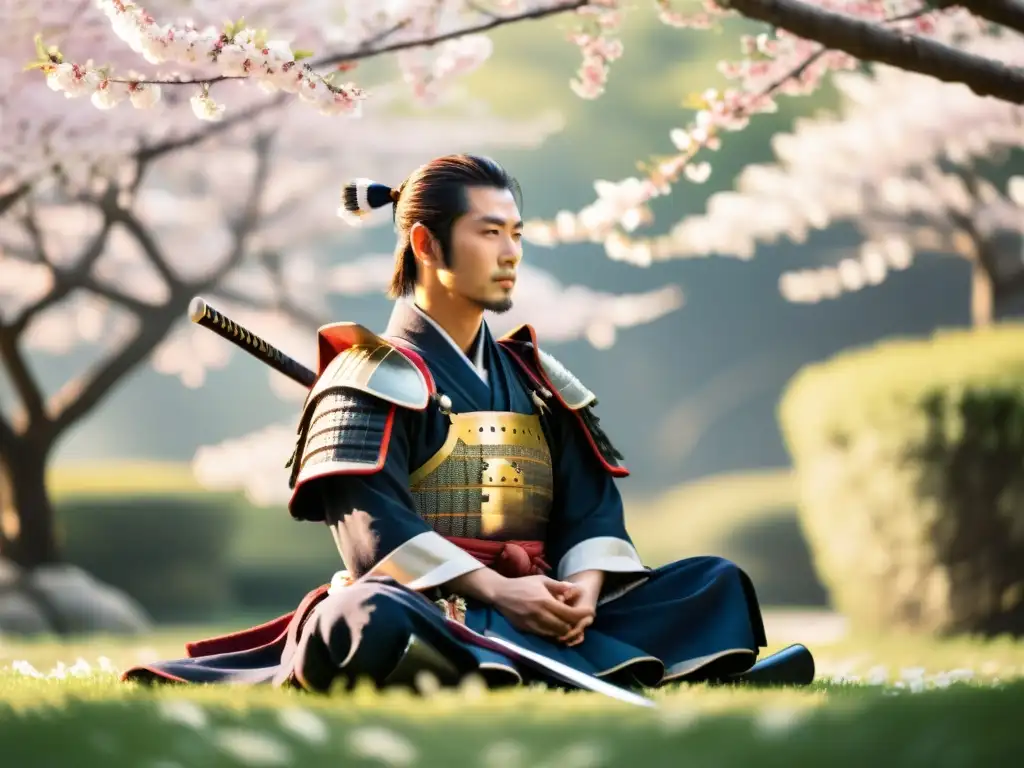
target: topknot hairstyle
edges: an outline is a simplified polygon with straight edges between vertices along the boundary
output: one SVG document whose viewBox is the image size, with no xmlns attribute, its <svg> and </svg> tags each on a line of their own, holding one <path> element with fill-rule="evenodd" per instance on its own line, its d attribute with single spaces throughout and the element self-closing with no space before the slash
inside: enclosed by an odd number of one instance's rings
<svg viewBox="0 0 1024 768">
<path fill-rule="evenodd" d="M 410 230 L 417 222 L 426 227 L 440 246 L 445 264 L 451 265 L 451 232 L 453 224 L 470 209 L 465 190 L 472 187 L 487 187 L 510 190 L 521 208 L 521 192 L 518 182 L 499 164 L 489 158 L 464 154 L 455 154 L 437 158 L 419 167 L 397 189 L 366 178 L 356 178 L 343 186 L 338 216 L 357 226 L 374 210 L 392 204 L 398 240 L 395 252 L 395 269 L 388 295 L 393 298 L 412 294 L 416 283 L 416 260 L 410 242 Z"/>
<path fill-rule="evenodd" d="M 399 191 L 380 183 L 364 178 L 357 178 L 345 184 L 342 190 L 341 205 L 338 210 L 338 216 L 357 226 L 374 209 L 380 208 L 397 202 L 399 198 Z"/>
</svg>

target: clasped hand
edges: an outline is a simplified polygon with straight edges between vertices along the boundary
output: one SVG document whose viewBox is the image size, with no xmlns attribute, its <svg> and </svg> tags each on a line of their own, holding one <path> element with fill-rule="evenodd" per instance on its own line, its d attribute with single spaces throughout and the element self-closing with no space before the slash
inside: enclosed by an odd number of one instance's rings
<svg viewBox="0 0 1024 768">
<path fill-rule="evenodd" d="M 518 578 L 508 579 L 495 599 L 495 606 L 516 628 L 542 636 L 554 638 L 569 646 L 578 644 L 583 638 L 583 630 L 593 622 L 596 608 L 579 585 L 568 582 L 558 581 L 542 575 L 533 575 Z"/>
</svg>

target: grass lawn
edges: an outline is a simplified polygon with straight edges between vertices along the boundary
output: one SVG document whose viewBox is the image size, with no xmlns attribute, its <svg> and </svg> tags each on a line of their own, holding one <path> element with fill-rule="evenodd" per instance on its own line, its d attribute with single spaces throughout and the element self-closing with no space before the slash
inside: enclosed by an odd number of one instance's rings
<svg viewBox="0 0 1024 768">
<path fill-rule="evenodd" d="M 828 766 L 832 768 L 922 765 L 930 768 L 1013 765 L 1024 747 L 1024 642 L 959 640 L 946 642 L 893 639 L 828 640 L 812 631 L 813 614 L 789 615 L 786 633 L 768 630 L 775 647 L 804 637 L 818 660 L 819 682 L 809 689 L 765 691 L 682 686 L 651 694 L 659 706 L 652 710 L 629 707 L 594 695 L 524 690 L 485 694 L 474 688 L 417 699 L 406 694 L 370 692 L 324 697 L 268 689 L 198 688 L 137 689 L 117 682 L 116 671 L 132 663 L 181 655 L 184 641 L 238 627 L 163 630 L 145 638 L 69 642 L 0 640 L 0 766 L 130 766 L 134 768 L 178 768 L 234 766 L 418 766 L 504 768 L 543 766 L 572 768 L 686 766 Z M 631 527 L 640 550 L 652 564 L 707 551 L 738 557 L 763 580 L 777 571 L 779 558 L 794 571 L 794 555 L 756 529 L 754 538 L 777 559 L 763 563 L 733 541 L 735 530 L 756 520 L 790 515 L 796 497 L 789 473 L 771 470 L 713 478 L 636 505 Z M 262 565 L 294 562 L 315 552 L 302 536 L 317 534 L 317 546 L 333 547 L 314 526 L 303 527 L 270 510 L 255 510 L 231 545 L 233 561 Z M 134 484 L 118 491 L 144 497 L 166 492 L 201 493 L 183 467 L 153 465 L 128 474 Z M 108 496 L 115 489 L 107 474 L 82 468 L 54 473 L 57 497 Z M 270 618 L 261 612 L 252 623 Z"/>
<path fill-rule="evenodd" d="M 478 766 L 482 768 L 636 766 L 795 766 L 800 765 L 859 766 L 1009 766 L 1024 745 L 1024 643 L 967 641 L 845 640 L 816 649 L 821 681 L 810 689 L 764 691 L 683 686 L 651 694 L 660 706 L 648 711 L 587 694 L 562 694 L 529 689 L 487 694 L 474 687 L 421 699 L 402 693 L 379 694 L 368 691 L 324 697 L 266 689 L 212 688 L 137 689 L 117 682 L 116 669 L 148 658 L 180 655 L 183 640 L 221 630 L 206 628 L 197 631 L 170 630 L 147 638 L 70 642 L 6 642 L 0 646 L 0 734 L 5 766 L 97 765 L 166 768 L 201 766 Z M 31 677 L 25 661 L 43 677 Z"/>
</svg>

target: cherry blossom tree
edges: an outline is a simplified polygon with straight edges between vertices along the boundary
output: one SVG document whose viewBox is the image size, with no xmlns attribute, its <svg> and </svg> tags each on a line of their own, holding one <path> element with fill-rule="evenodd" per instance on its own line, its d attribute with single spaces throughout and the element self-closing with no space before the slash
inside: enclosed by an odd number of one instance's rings
<svg viewBox="0 0 1024 768">
<path fill-rule="evenodd" d="M 881 63 L 951 83 L 962 83 L 974 93 L 1017 104 L 1024 102 L 1024 73 L 997 55 L 960 46 L 960 36 L 979 30 L 1012 35 L 1024 31 L 1024 8 L 1012 0 L 816 0 L 701 0 L 696 11 L 682 0 L 655 0 L 661 21 L 676 28 L 712 29 L 736 14 L 771 25 L 771 32 L 740 38 L 741 60 L 721 63 L 721 72 L 737 84 L 725 90 L 711 88 L 691 101 L 696 113 L 693 123 L 670 132 L 674 152 L 653 157 L 642 166 L 643 176 L 596 184 L 598 200 L 577 213 L 563 211 L 551 221 L 532 221 L 526 236 L 537 244 L 588 241 L 603 243 L 610 257 L 638 261 L 648 257 L 626 244 L 635 228 L 652 220 L 648 202 L 669 194 L 680 178 L 699 183 L 711 173 L 706 154 L 720 148 L 723 133 L 743 129 L 756 114 L 777 110 L 777 95 L 806 95 L 817 90 L 829 72 L 854 69 L 862 62 Z M 227 106 L 216 102 L 211 92 L 226 82 L 250 83 L 296 95 L 328 114 L 357 110 L 366 95 L 358 86 L 340 83 L 327 68 L 352 58 L 347 54 L 322 56 L 295 66 L 291 50 L 269 44 L 265 35 L 230 26 L 223 32 L 175 26 L 121 0 L 97 0 L 115 31 L 149 62 L 182 64 L 210 57 L 216 74 L 197 76 L 117 77 L 104 68 L 66 59 L 60 51 L 40 47 L 38 65 L 52 88 L 107 105 L 140 88 L 192 89 L 191 105 L 201 119 L 221 119 Z M 627 5 L 619 0 L 495 0 L 453 5 L 436 0 L 393 0 L 382 9 L 358 16 L 359 24 L 371 16 L 399 36 L 433 35 L 447 41 L 467 12 L 475 18 L 478 30 L 538 16 L 573 12 L 581 23 L 570 36 L 584 58 L 571 86 L 582 98 L 597 98 L 603 93 L 611 64 L 624 54 L 618 34 Z M 405 37 L 394 37 L 388 47 L 405 55 L 418 48 Z M 424 72 L 423 65 L 406 63 L 408 72 Z"/>
<path fill-rule="evenodd" d="M 0 57 L 0 333 L 0 357 L 9 391 L 0 421 L 0 555 L 27 569 L 60 561 L 53 512 L 45 481 L 48 460 L 58 442 L 116 390 L 125 377 L 146 363 L 194 388 L 203 384 L 205 370 L 225 365 L 231 346 L 185 318 L 188 301 L 198 293 L 281 348 L 299 355 L 313 348 L 314 328 L 329 319 L 330 296 L 380 288 L 368 265 L 336 264 L 337 245 L 357 243 L 358 233 L 336 219 L 339 186 L 357 167 L 359 173 L 397 182 L 418 164 L 436 155 L 464 148 L 534 147 L 562 126 L 558 116 L 541 114 L 515 122 L 498 119 L 448 85 L 486 60 L 490 44 L 474 30 L 505 24 L 478 12 L 477 21 L 449 11 L 464 4 L 393 5 L 371 13 L 370 4 L 337 5 L 316 0 L 219 3 L 215 13 L 243 11 L 350 68 L 359 60 L 393 52 L 401 77 L 379 76 L 370 94 L 303 67 L 301 50 L 233 23 L 224 35 L 259 43 L 278 60 L 277 83 L 255 90 L 218 82 L 217 92 L 232 95 L 231 111 L 222 111 L 209 92 L 189 96 L 138 72 L 140 46 L 102 12 L 134 13 L 137 5 L 60 1 L 0 5 L 0 19 L 16 44 Z M 552 327 L 566 339 L 589 333 L 595 344 L 610 344 L 615 328 L 648 321 L 674 309 L 681 303 L 677 288 L 632 298 L 605 296 L 559 285 L 541 271 L 533 273 L 553 306 L 579 306 L 575 321 Z M 72 353 L 90 358 L 83 370 L 52 393 L 43 386 L 34 362 L 40 357 Z M 61 63 L 44 74 L 24 70 L 24 63 L 40 56 L 103 59 L 108 69 L 90 69 L 80 78 Z M 86 99 L 64 98 L 43 86 L 88 81 L 102 70 L 111 76 Z M 195 78 L 227 65 L 234 44 L 221 46 L 215 63 L 198 58 L 174 77 Z M 204 14 L 205 4 L 167 0 L 152 3 L 152 12 Z M 412 99 L 439 109 L 428 118 L 411 118 L 399 110 Z M 616 307 L 612 323 L 597 323 L 588 298 Z M 204 35 L 181 21 L 179 43 Z M 276 372 L 269 380 L 283 395 L 292 391 Z M 297 76 L 309 92 L 290 98 Z M 305 104 L 313 91 L 322 115 Z M 282 465 L 292 445 L 280 444 Z M 115 79 L 123 70 L 132 82 Z M 387 223 L 382 215 L 367 225 Z"/>
<path fill-rule="evenodd" d="M 217 13 L 240 19 L 217 29 L 177 18 L 181 12 L 203 17 L 203 4 L 157 0 L 142 6 L 118 0 L 83 0 L 4 7 L 19 41 L 35 26 L 35 86 L 13 69 L 3 71 L 0 212 L 6 211 L 4 259 L 36 293 L 20 309 L 4 309 L 0 349 L 23 408 L 3 425 L 5 446 L 24 441 L 8 456 L 32 456 L 33 467 L 7 467 L 16 509 L 43 502 L 41 468 L 58 435 L 89 411 L 127 371 L 151 355 L 158 368 L 196 384 L 203 366 L 222 364 L 223 354 L 211 340 L 180 332 L 168 309 L 193 292 L 214 293 L 221 306 L 275 340 L 289 323 L 311 319 L 312 301 L 295 302 L 299 284 L 312 282 L 318 251 L 314 225 L 308 242 L 295 243 L 287 229 L 311 209 L 288 205 L 273 176 L 283 156 L 294 152 L 302 174 L 322 172 L 303 110 L 329 135 L 348 134 L 361 118 L 373 127 L 391 86 L 358 79 L 352 69 L 361 58 L 394 53 L 408 95 L 435 104 L 447 98 L 445 85 L 488 58 L 490 29 L 556 14 L 570 14 L 577 21 L 570 36 L 583 58 L 569 86 L 581 98 L 600 97 L 612 63 L 624 54 L 618 33 L 626 6 L 617 0 L 390 0 L 386 3 L 274 2 L 267 0 L 219 3 Z M 699 183 L 711 173 L 707 155 L 720 147 L 724 133 L 743 129 L 755 115 L 777 109 L 776 97 L 814 93 L 828 73 L 855 69 L 863 62 L 881 63 L 965 88 L 994 102 L 1024 103 L 1024 74 L 997 53 L 962 46 L 962 38 L 979 30 L 1012 38 L 1024 28 L 1024 12 L 1007 0 L 966 0 L 961 3 L 864 0 L 705 0 L 696 13 L 683 12 L 672 0 L 656 0 L 661 19 L 670 26 L 708 29 L 737 14 L 769 24 L 773 31 L 740 38 L 740 60 L 720 65 L 734 87 L 693 96 L 694 120 L 669 133 L 674 151 L 643 163 L 640 177 L 596 182 L 597 201 L 578 212 L 561 211 L 552 221 L 530 221 L 526 237 L 536 244 L 589 241 L 603 243 L 610 257 L 643 265 L 663 256 L 655 241 L 637 239 L 633 233 L 652 219 L 649 202 L 670 193 L 680 178 Z M 69 309 L 94 341 L 128 338 L 96 371 L 47 400 L 33 382 L 20 345 L 33 321 L 38 342 L 44 310 Z M 615 328 L 679 306 L 679 292 L 669 291 L 618 305 L 619 319 L 611 323 L 577 322 L 594 344 L 607 344 Z M 20 535 L 6 536 L 5 550 L 30 563 L 54 556 L 48 523 L 36 521 L 32 532 L 18 512 Z M 233 203 L 221 226 L 184 229 L 167 203 L 190 199 L 194 216 Z M 128 274 L 124 254 L 134 253 L 133 273 L 156 275 L 145 297 L 104 279 L 102 259 L 115 262 L 104 274 Z M 180 158 L 199 145 L 204 148 L 190 174 Z M 60 258 L 48 238 L 78 249 L 71 258 Z M 135 332 L 113 322 L 116 311 L 135 319 Z M 68 231 L 76 216 L 92 228 Z M 166 244 L 188 231 L 187 246 Z M 60 93 L 69 98 L 60 110 L 52 106 Z M 181 253 L 203 254 L 190 263 Z"/>
<path fill-rule="evenodd" d="M 784 236 L 797 243 L 840 220 L 854 223 L 863 237 L 858 253 L 832 264 L 782 274 L 779 286 L 784 297 L 792 302 L 813 303 L 881 283 L 894 270 L 908 269 L 917 253 L 954 254 L 967 260 L 972 270 L 971 306 L 974 324 L 984 326 L 999 317 L 1008 301 L 1024 293 L 1024 177 L 1013 177 L 1005 184 L 992 183 L 981 166 L 1004 160 L 1010 151 L 1024 147 L 1024 106 L 978 95 L 966 87 L 883 65 L 868 73 L 840 73 L 833 79 L 844 103 L 840 115 L 798 119 L 792 132 L 772 137 L 778 164 L 746 166 L 733 189 L 710 196 L 705 214 L 688 217 L 662 236 L 619 240 L 617 256 L 637 263 L 714 254 L 746 259 L 753 258 L 758 243 L 772 242 Z M 1015 65 L 1024 64 L 1024 36 L 975 33 L 960 40 L 961 50 L 986 54 Z"/>
<path fill-rule="evenodd" d="M 918 2 L 875 2 L 871 0 L 828 0 L 812 3 L 795 0 L 730 0 L 729 7 L 741 14 L 777 25 L 775 32 L 740 37 L 741 59 L 719 62 L 719 71 L 735 85 L 725 89 L 712 88 L 689 99 L 694 111 L 693 121 L 670 131 L 671 153 L 654 156 L 641 165 L 642 174 L 617 181 L 595 181 L 596 200 L 577 212 L 562 211 L 549 220 L 531 221 L 525 235 L 535 244 L 553 246 L 560 243 L 589 242 L 602 243 L 609 258 L 644 266 L 667 255 L 657 247 L 665 241 L 638 237 L 635 232 L 654 221 L 649 203 L 670 194 L 680 180 L 698 184 L 707 181 L 711 172 L 710 153 L 720 150 L 725 134 L 742 130 L 759 114 L 777 111 L 779 96 L 806 96 L 817 91 L 830 75 L 856 70 L 866 61 L 921 75 L 916 83 L 957 84 L 981 101 L 1006 104 L 1008 108 L 1024 102 L 1024 82 L 1013 57 L 1024 23 L 1024 11 L 1019 20 L 1008 3 L 1002 12 L 981 3 L 942 4 Z M 710 28 L 726 11 L 715 5 L 707 6 L 708 14 L 687 17 L 671 10 L 671 3 L 658 1 L 665 22 L 682 27 Z M 994 46 L 970 46 L 980 36 Z"/>
</svg>

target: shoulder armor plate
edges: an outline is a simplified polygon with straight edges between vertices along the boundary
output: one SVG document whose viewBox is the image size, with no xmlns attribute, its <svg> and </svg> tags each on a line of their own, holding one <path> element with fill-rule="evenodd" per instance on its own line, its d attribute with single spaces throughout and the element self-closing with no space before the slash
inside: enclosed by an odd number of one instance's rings
<svg viewBox="0 0 1024 768">
<path fill-rule="evenodd" d="M 578 410 L 595 403 L 596 395 L 588 389 L 567 369 L 551 355 L 538 347 L 536 351 L 539 362 L 548 380 L 558 392 L 559 396 L 570 410 Z"/>
<path fill-rule="evenodd" d="M 418 357 L 355 323 L 337 323 L 320 329 L 318 336 L 318 377 L 307 396 L 301 412 L 294 451 L 286 466 L 290 470 L 289 487 L 293 490 L 288 509 L 296 519 L 321 520 L 323 512 L 302 486 L 310 480 L 331 475 L 367 475 L 380 471 L 384 467 L 397 408 L 424 410 L 434 392 L 433 380 L 426 368 L 417 363 Z"/>
<path fill-rule="evenodd" d="M 433 388 L 422 370 L 398 346 L 355 323 L 338 323 L 321 329 L 319 335 L 320 375 L 308 394 L 305 408 L 313 403 L 326 391 L 337 388 L 358 390 L 401 407 L 417 410 L 426 408 Z"/>
<path fill-rule="evenodd" d="M 597 403 L 597 396 L 587 388 L 569 371 L 551 355 L 538 346 L 533 328 L 528 325 L 524 325 L 502 337 L 499 342 L 504 343 L 535 383 L 548 385 L 556 391 L 551 394 L 573 414 L 599 461 L 606 470 L 616 477 L 629 476 L 629 470 L 618 462 L 624 457 L 612 444 L 599 423 L 599 419 L 593 411 Z M 517 345 L 523 351 L 516 351 Z"/>
<path fill-rule="evenodd" d="M 291 469 L 289 485 L 293 488 L 314 477 L 330 474 L 368 474 L 379 470 L 383 465 L 395 406 L 389 403 L 361 392 L 332 389 L 319 398 L 304 414 L 299 426 L 295 450 L 288 465 Z"/>
</svg>

